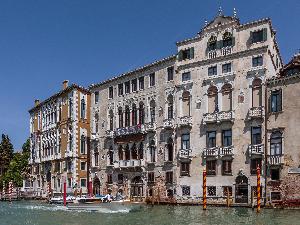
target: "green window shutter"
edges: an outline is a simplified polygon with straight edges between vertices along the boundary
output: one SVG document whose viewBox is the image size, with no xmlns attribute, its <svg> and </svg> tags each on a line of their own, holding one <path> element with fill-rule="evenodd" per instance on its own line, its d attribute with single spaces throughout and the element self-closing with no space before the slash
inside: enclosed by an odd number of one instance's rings
<svg viewBox="0 0 300 225">
<path fill-rule="evenodd" d="M 269 91 L 268 105 L 269 109 L 267 110 L 266 108 L 266 112 L 267 112 L 271 113 L 272 111 L 272 91 Z"/>
<path fill-rule="evenodd" d="M 190 50 L 190 59 L 193 59 L 194 57 L 194 47 L 191 47 Z"/>
<path fill-rule="evenodd" d="M 221 41 L 217 41 L 217 49 L 221 49 L 223 46 L 223 40 L 219 40 Z"/>
<path fill-rule="evenodd" d="M 235 44 L 235 37 L 232 37 L 232 46 L 236 45 Z"/>
<path fill-rule="evenodd" d="M 181 61 L 182 59 L 182 51 L 181 49 L 178 53 L 178 61 Z"/>
<path fill-rule="evenodd" d="M 253 42 L 253 33 L 254 32 L 250 31 L 250 35 L 249 40 L 252 45 Z"/>
<path fill-rule="evenodd" d="M 280 89 L 279 100 L 278 105 L 279 111 L 282 111 L 282 89 Z"/>
<path fill-rule="evenodd" d="M 267 39 L 267 28 L 264 28 L 263 31 L 263 41 L 266 41 Z"/>
</svg>

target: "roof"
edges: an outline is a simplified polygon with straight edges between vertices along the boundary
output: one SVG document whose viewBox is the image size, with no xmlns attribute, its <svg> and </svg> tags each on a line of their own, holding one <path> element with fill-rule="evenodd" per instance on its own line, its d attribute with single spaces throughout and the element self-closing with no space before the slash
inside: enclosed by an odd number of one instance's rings
<svg viewBox="0 0 300 225">
<path fill-rule="evenodd" d="M 175 54 L 170 56 L 169 56 L 160 60 L 158 60 L 144 66 L 140 67 L 128 72 L 115 76 L 113 78 L 105 80 L 96 84 L 93 84 L 89 86 L 89 89 L 95 88 L 105 84 L 116 80 L 133 74 L 136 73 L 141 72 L 154 66 L 156 66 L 163 63 L 177 59 Z"/>
<path fill-rule="evenodd" d="M 76 84 L 71 84 L 71 85 L 64 89 L 58 92 L 45 100 L 41 102 L 40 103 L 29 110 L 29 113 L 33 112 L 34 110 L 51 101 L 52 100 L 53 100 L 58 97 L 73 90 L 73 89 L 77 89 L 83 92 L 89 93 L 91 92 L 87 89 L 83 87 Z"/>
</svg>

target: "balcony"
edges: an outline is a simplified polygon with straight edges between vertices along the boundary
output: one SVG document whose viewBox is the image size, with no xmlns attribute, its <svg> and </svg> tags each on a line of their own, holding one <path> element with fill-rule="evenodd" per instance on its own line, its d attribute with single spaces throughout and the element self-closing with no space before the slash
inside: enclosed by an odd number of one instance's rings
<svg viewBox="0 0 300 225">
<path fill-rule="evenodd" d="M 148 132 L 155 132 L 156 130 L 156 123 L 152 122 L 145 124 L 144 127 L 145 131 Z"/>
<path fill-rule="evenodd" d="M 131 135 L 135 134 L 142 133 L 145 131 L 144 125 L 136 125 L 134 126 L 118 128 L 114 131 L 114 135 L 115 137 L 122 136 Z"/>
<path fill-rule="evenodd" d="M 268 164 L 271 165 L 280 165 L 284 163 L 284 160 L 283 155 L 269 155 L 268 158 Z"/>
<path fill-rule="evenodd" d="M 210 148 L 205 148 L 203 152 L 203 156 L 204 158 L 211 157 L 218 157 L 219 153 L 218 149 L 219 151 L 219 148 L 217 147 L 214 147 Z"/>
<path fill-rule="evenodd" d="M 180 117 L 178 123 L 179 126 L 192 126 L 192 117 L 190 116 L 183 116 L 185 117 Z"/>
<path fill-rule="evenodd" d="M 248 147 L 249 153 L 249 157 L 256 156 L 262 156 L 264 153 L 264 145 L 262 144 L 258 144 L 254 145 L 249 145 Z"/>
<path fill-rule="evenodd" d="M 224 112 L 219 112 L 217 118 L 218 116 L 218 121 L 222 122 L 225 121 L 233 121 L 234 119 L 234 112 L 232 111 L 227 111 L 229 112 L 222 111 Z"/>
<path fill-rule="evenodd" d="M 190 149 L 180 149 L 178 153 L 178 157 L 181 158 L 190 158 L 192 154 L 192 150 Z"/>
<path fill-rule="evenodd" d="M 105 132 L 107 137 L 109 138 L 113 138 L 114 136 L 114 132 L 110 130 L 106 130 Z"/>
<path fill-rule="evenodd" d="M 232 54 L 233 51 L 232 46 L 227 46 L 229 47 L 225 47 L 219 50 L 212 50 L 208 52 L 208 57 L 209 59 L 213 59 L 221 56 L 226 56 Z"/>
<path fill-rule="evenodd" d="M 253 119 L 258 118 L 258 119 L 263 118 L 264 114 L 264 107 L 251 107 L 253 108 L 249 109 L 249 114 L 248 112 L 249 119 Z"/>
<path fill-rule="evenodd" d="M 204 114 L 204 116 L 203 120 L 205 124 L 210 123 L 216 123 L 217 121 L 217 113 L 206 113 L 208 114 Z"/>
<path fill-rule="evenodd" d="M 221 122 L 230 121 L 232 122 L 234 120 L 235 116 L 233 111 L 229 111 L 227 112 L 223 111 L 221 112 L 207 113 L 203 115 L 203 123 L 205 124 Z"/>
<path fill-rule="evenodd" d="M 141 167 L 145 166 L 145 164 L 144 160 L 120 160 L 119 162 L 115 162 L 114 165 L 115 168 L 128 168 Z"/>
<path fill-rule="evenodd" d="M 228 146 L 224 147 L 220 147 L 219 149 L 219 153 L 220 157 L 227 156 L 233 156 L 234 154 L 234 147 L 232 146 Z"/>
<path fill-rule="evenodd" d="M 174 119 L 165 119 L 163 122 L 163 127 L 166 129 L 170 129 L 174 128 Z"/>
</svg>

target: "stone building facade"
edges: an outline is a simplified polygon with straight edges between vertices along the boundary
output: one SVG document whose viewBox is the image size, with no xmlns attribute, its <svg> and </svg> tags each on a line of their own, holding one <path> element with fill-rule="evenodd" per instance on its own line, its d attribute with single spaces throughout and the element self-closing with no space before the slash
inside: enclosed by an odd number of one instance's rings
<svg viewBox="0 0 300 225">
<path fill-rule="evenodd" d="M 300 115 L 299 111 L 300 107 L 300 54 L 294 56 L 292 60 L 280 71 L 279 76 L 268 80 L 267 84 L 268 88 L 268 97 L 269 101 L 268 106 L 268 120 L 267 127 L 268 147 L 266 152 L 267 158 L 268 173 L 267 182 L 267 197 L 272 204 L 287 205 L 291 206 L 296 205 L 300 206 L 300 150 L 299 134 L 300 130 Z"/>
<path fill-rule="evenodd" d="M 88 182 L 87 178 L 88 164 L 87 162 L 90 133 L 90 92 L 84 88 L 74 84 L 68 86 L 68 81 L 64 81 L 63 86 L 61 91 L 50 97 L 42 102 L 35 100 L 35 106 L 29 110 L 30 116 L 30 135 L 31 153 L 30 157 L 31 175 L 29 179 L 25 181 L 24 188 L 28 191 L 33 191 L 37 195 L 43 196 L 47 195 L 48 185 L 53 193 L 61 193 L 64 180 L 66 180 L 68 193 L 73 193 L 76 188 L 86 194 Z"/>
<path fill-rule="evenodd" d="M 177 42 L 177 54 L 143 67 L 91 86 L 91 176 L 95 193 L 102 192 L 122 193 L 126 196 L 141 198 L 152 196 L 175 199 L 179 202 L 191 199 L 196 199 L 202 196 L 202 171 L 206 169 L 208 176 L 207 181 L 209 202 L 225 202 L 227 194 L 231 195 L 234 203 L 250 204 L 252 195 L 255 195 L 256 177 L 256 169 L 259 165 L 262 170 L 262 184 L 266 176 L 265 165 L 265 126 L 266 80 L 277 74 L 283 65 L 270 19 L 265 19 L 243 24 L 235 17 L 223 16 L 221 12 L 214 20 L 204 26 L 198 34 L 193 38 Z"/>
</svg>

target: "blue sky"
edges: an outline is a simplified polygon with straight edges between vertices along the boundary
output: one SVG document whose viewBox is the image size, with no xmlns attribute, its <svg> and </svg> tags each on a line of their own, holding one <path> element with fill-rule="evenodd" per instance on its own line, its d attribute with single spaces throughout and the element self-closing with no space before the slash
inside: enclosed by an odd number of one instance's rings
<svg viewBox="0 0 300 225">
<path fill-rule="evenodd" d="M 214 17 L 221 5 L 225 15 L 232 15 L 234 6 L 242 23 L 255 20 L 261 18 L 270 17 L 277 32 L 277 38 L 285 64 L 300 47 L 300 27 L 299 22 L 300 0 L 271 0 L 267 1 L 259 0 L 243 1 L 225 0 L 140 0 L 120 1 L 112 0 L 108 1 L 92 0 L 39 0 L 0 0 L 0 6 L 0 123 L 0 133 L 7 133 L 11 138 L 16 150 L 20 149 L 23 143 L 29 135 L 29 118 L 28 109 L 32 107 L 36 98 L 45 99 L 60 89 L 62 80 L 67 79 L 71 82 L 86 86 L 127 71 L 175 53 L 176 49 L 175 42 L 186 38 L 195 36 L 204 24 L 205 18 L 209 21 Z"/>
</svg>

